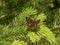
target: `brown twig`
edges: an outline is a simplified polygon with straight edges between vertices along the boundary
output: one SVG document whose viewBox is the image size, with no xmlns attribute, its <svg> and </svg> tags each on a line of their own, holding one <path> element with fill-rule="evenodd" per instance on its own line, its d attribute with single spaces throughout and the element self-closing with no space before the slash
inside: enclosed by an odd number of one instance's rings
<svg viewBox="0 0 60 45">
<path fill-rule="evenodd" d="M 56 19 L 54 25 L 51 29 L 51 30 L 60 28 L 60 25 L 57 25 L 57 22 L 60 16 L 60 14 Z"/>
<path fill-rule="evenodd" d="M 60 25 L 56 25 L 52 28 L 50 29 L 52 30 L 60 28 Z"/>
</svg>

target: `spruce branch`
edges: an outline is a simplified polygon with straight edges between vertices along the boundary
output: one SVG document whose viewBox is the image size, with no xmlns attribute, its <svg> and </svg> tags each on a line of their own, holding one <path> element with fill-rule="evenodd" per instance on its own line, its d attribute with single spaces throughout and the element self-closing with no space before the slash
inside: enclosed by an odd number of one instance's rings
<svg viewBox="0 0 60 45">
<path fill-rule="evenodd" d="M 9 34 L 5 36 L 0 37 L 0 40 L 6 39 L 11 37 L 19 35 L 19 34 L 29 32 L 26 30 L 24 31 L 19 31 L 15 33 L 11 34 Z"/>
</svg>

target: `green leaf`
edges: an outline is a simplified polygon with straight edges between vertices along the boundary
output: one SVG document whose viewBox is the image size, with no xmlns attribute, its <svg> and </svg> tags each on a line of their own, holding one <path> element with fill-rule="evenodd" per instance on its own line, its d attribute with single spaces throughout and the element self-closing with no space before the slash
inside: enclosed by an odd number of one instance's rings
<svg viewBox="0 0 60 45">
<path fill-rule="evenodd" d="M 45 20 L 46 18 L 45 14 L 43 13 L 42 13 L 37 16 L 37 20 L 40 20 L 41 22 Z"/>
<path fill-rule="evenodd" d="M 24 41 L 15 40 L 11 45 L 26 45 L 26 43 L 24 43 Z"/>
<path fill-rule="evenodd" d="M 33 43 L 39 42 L 40 38 L 39 37 L 36 33 L 32 32 L 28 32 L 28 36 Z"/>
<path fill-rule="evenodd" d="M 60 37 L 57 37 L 56 39 L 60 44 Z"/>
<path fill-rule="evenodd" d="M 42 25 L 39 30 L 38 33 L 45 37 L 50 43 L 56 42 L 56 40 L 54 34 L 53 34 L 51 30 L 50 32 L 50 29 L 46 27 L 43 25 Z"/>
<path fill-rule="evenodd" d="M 25 18 L 28 16 L 37 14 L 37 10 L 35 10 L 35 9 L 30 7 L 29 9 L 29 7 L 24 9 L 23 9 L 21 13 L 19 14 L 18 18 L 20 22 L 21 23 L 25 23 Z"/>
</svg>

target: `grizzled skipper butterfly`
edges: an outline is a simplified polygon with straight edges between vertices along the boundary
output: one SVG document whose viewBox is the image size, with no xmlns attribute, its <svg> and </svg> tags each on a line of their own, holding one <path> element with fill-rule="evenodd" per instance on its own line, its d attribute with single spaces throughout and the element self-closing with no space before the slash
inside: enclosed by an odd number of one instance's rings
<svg viewBox="0 0 60 45">
<path fill-rule="evenodd" d="M 37 25 L 40 21 L 41 20 L 32 20 L 31 18 L 27 17 L 26 18 L 28 28 L 32 30 L 36 29 Z"/>
</svg>

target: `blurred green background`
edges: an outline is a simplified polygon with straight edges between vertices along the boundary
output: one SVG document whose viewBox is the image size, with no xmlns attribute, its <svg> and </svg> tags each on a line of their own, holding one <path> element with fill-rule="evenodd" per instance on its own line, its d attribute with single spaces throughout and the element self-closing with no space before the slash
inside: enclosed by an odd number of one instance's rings
<svg viewBox="0 0 60 45">
<path fill-rule="evenodd" d="M 60 45 L 60 0 L 0 0 L 0 45 Z M 29 26 L 27 24 L 26 17 L 30 17 L 33 21 L 37 20 L 41 20 L 40 21 L 38 24 L 37 26 L 36 24 L 36 30 L 35 28 L 33 32 L 31 29 L 31 32 L 29 28 L 28 30 Z M 31 21 L 30 23 L 32 23 Z"/>
</svg>

